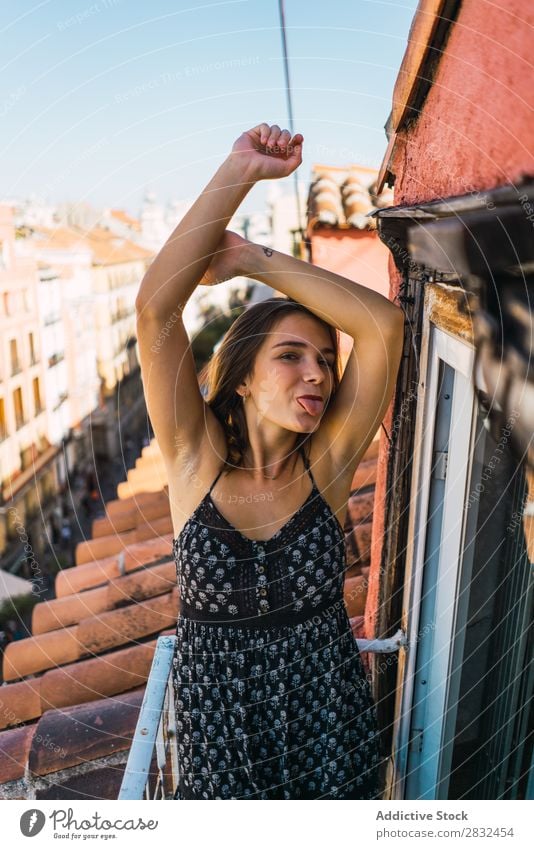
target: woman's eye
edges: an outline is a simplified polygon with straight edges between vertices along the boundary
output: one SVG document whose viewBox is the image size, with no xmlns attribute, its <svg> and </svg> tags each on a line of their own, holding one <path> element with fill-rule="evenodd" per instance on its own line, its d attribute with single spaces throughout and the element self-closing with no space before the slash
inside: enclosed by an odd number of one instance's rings
<svg viewBox="0 0 534 849">
<path fill-rule="evenodd" d="M 321 366 L 325 366 L 329 368 L 333 368 L 333 364 L 332 364 L 328 361 L 324 359 L 319 360 Z M 280 359 L 284 359 L 289 357 L 292 358 L 298 358 L 296 354 L 289 352 L 286 353 L 282 355 L 281 355 Z"/>
</svg>

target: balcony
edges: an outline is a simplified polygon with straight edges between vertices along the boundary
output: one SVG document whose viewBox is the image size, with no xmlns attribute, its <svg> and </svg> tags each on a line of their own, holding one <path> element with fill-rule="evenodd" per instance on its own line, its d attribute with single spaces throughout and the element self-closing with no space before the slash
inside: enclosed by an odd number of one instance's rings
<svg viewBox="0 0 534 849">
<path fill-rule="evenodd" d="M 173 677 L 173 658 L 175 653 L 177 637 L 168 635 L 158 637 L 152 664 L 143 699 L 118 798 L 120 800 L 172 800 L 179 781 L 178 766 L 178 748 Z M 388 654 L 393 654 L 408 643 L 405 633 L 400 629 L 390 638 L 373 640 L 361 639 L 356 640 L 359 651 Z"/>
<path fill-rule="evenodd" d="M 51 368 L 53 367 L 64 359 L 64 352 L 57 352 L 53 354 L 48 358 L 48 367 Z"/>
<path fill-rule="evenodd" d="M 63 392 L 58 398 L 52 409 L 54 411 L 58 410 L 68 397 L 68 392 Z"/>
</svg>

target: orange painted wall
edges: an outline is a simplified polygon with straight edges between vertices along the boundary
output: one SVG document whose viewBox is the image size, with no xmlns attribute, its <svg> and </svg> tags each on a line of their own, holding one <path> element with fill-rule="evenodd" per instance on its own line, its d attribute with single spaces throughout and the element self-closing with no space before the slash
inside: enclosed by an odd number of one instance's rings
<svg viewBox="0 0 534 849">
<path fill-rule="evenodd" d="M 388 257 L 390 252 L 379 239 L 376 231 L 318 229 L 312 232 L 312 262 L 316 265 L 360 283 L 387 296 L 389 291 Z"/>
<path fill-rule="evenodd" d="M 418 119 L 398 134 L 390 167 L 395 175 L 394 205 L 411 205 L 520 182 L 525 178 L 534 176 L 534 155 L 531 142 L 534 89 L 532 82 L 532 28 L 534 24 L 534 8 L 521 0 L 500 0 L 496 3 L 463 0 L 458 18 L 451 31 L 433 83 Z M 382 433 L 376 486 L 371 553 L 371 565 L 365 617 L 365 633 L 368 638 L 378 636 L 376 632 L 380 600 L 380 573 L 382 546 L 387 519 L 384 514 L 387 466 L 387 441 Z M 390 266 L 391 294 L 397 294 L 401 279 L 392 260 Z M 392 404 L 384 420 L 386 428 L 391 421 Z"/>
<path fill-rule="evenodd" d="M 320 229 L 312 232 L 311 245 L 311 261 L 316 265 L 355 281 L 387 296 L 390 288 L 388 269 L 389 250 L 383 245 L 375 231 L 339 230 Z M 353 338 L 341 332 L 340 349 L 343 368 L 353 345 Z"/>
<path fill-rule="evenodd" d="M 419 119 L 413 124 L 396 150 L 393 169 L 396 175 L 394 191 L 395 205 L 415 203 L 521 181 L 522 177 L 534 175 L 534 152 L 532 146 L 532 112 L 534 108 L 534 86 L 532 82 L 532 29 L 534 25 L 534 7 L 523 0 L 509 0 L 492 3 L 464 0 L 457 21 L 453 26 L 432 87 L 429 92 Z"/>
</svg>

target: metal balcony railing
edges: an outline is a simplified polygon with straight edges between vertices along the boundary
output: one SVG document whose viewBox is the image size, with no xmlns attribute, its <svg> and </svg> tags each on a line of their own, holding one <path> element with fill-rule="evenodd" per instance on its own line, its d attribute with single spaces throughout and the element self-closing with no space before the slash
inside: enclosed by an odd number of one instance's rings
<svg viewBox="0 0 534 849">
<path fill-rule="evenodd" d="M 155 652 L 119 794 L 118 799 L 161 799 L 172 798 L 177 783 L 178 767 L 173 687 L 172 682 L 172 662 L 177 636 L 165 636 L 158 638 Z M 149 788 L 149 774 L 154 752 L 156 746 L 157 777 L 151 796 Z M 172 775 L 176 780 L 170 795 L 166 792 L 166 768 L 170 758 Z"/>
<path fill-rule="evenodd" d="M 158 638 L 154 655 L 118 798 L 123 800 L 148 799 L 172 800 L 178 783 L 178 755 L 172 674 L 172 665 L 177 636 L 164 636 Z M 360 652 L 391 653 L 396 651 L 407 643 L 406 635 L 399 629 L 393 637 L 386 639 L 369 640 L 361 639 L 356 640 Z M 156 774 L 151 770 L 154 758 L 154 747 L 156 756 Z"/>
</svg>

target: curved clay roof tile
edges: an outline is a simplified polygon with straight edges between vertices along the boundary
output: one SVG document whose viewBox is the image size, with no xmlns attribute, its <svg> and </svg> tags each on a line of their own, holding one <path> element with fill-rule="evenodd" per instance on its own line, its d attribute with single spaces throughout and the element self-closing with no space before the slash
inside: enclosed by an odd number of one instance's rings
<svg viewBox="0 0 534 849">
<path fill-rule="evenodd" d="M 131 574 L 118 578 L 102 587 L 77 594 L 39 603 L 32 609 L 32 635 L 40 634 L 75 624 L 90 616 L 105 612 L 117 607 L 171 591 L 176 584 L 176 568 L 173 559 L 166 563 L 152 567 L 148 566 Z"/>
<path fill-rule="evenodd" d="M 56 597 L 69 595 L 105 584 L 123 574 L 137 570 L 150 563 L 163 557 L 167 558 L 172 550 L 172 543 L 173 533 L 129 545 L 125 547 L 116 555 L 110 556 L 68 569 L 63 570 L 57 574 L 55 587 Z"/>
<path fill-rule="evenodd" d="M 9 643 L 5 650 L 3 672 L 5 681 L 12 681 L 92 655 L 101 653 L 111 648 L 157 633 L 175 623 L 178 613 L 178 590 L 176 586 L 173 591 L 162 596 L 82 620 L 78 625 Z"/>
</svg>

